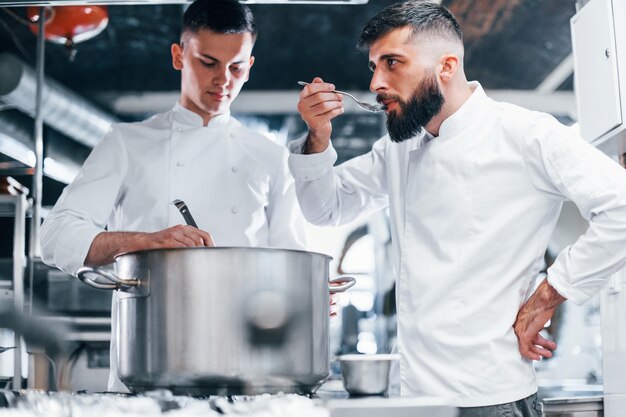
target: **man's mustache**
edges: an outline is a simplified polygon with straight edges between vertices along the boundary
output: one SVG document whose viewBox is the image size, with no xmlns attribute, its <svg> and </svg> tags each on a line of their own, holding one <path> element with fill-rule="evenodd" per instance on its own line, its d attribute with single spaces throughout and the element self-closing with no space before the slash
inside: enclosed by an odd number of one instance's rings
<svg viewBox="0 0 626 417">
<path fill-rule="evenodd" d="M 376 101 L 381 104 L 383 103 L 383 101 L 390 100 L 399 101 L 397 102 L 402 102 L 401 98 L 400 97 L 396 95 L 382 94 L 378 94 L 376 97 Z"/>
</svg>

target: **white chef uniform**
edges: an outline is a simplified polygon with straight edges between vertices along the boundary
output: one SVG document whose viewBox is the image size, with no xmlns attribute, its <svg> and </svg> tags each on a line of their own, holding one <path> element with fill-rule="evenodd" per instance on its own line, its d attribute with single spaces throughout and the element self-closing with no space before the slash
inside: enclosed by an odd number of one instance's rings
<svg viewBox="0 0 626 417">
<path fill-rule="evenodd" d="M 292 179 L 287 167 L 287 150 L 260 134 L 246 128 L 228 114 L 213 117 L 205 127 L 201 117 L 177 103 L 172 110 L 138 123 L 123 123 L 114 125 L 90 155 L 74 182 L 67 187 L 46 219 L 41 231 L 43 261 L 72 274 L 82 266 L 92 241 L 106 226 L 109 231 L 131 231 L 154 232 L 185 222 L 180 213 L 171 203 L 175 199 L 184 200 L 200 229 L 210 232 L 217 246 L 248 246 L 305 249 L 305 223 L 296 201 Z M 111 367 L 110 390 L 126 389 L 116 377 L 116 313 L 114 299 L 112 316 Z"/>
<path fill-rule="evenodd" d="M 336 153 L 331 146 L 320 154 L 301 155 L 303 140 L 292 142 L 289 164 L 296 181 L 296 193 L 306 218 L 317 225 L 338 225 L 349 221 L 364 211 L 389 207 L 397 277 L 398 341 L 402 395 L 430 395 L 446 397 L 459 406 L 485 406 L 515 401 L 533 394 L 538 389 L 531 361 L 521 358 L 513 325 L 518 311 L 539 274 L 545 250 L 565 199 L 573 200 L 590 224 L 588 232 L 560 254 L 548 272 L 548 282 L 561 294 L 579 305 L 588 299 L 610 275 L 624 266 L 626 259 L 626 171 L 580 138 L 574 129 L 561 125 L 551 116 L 489 99 L 479 84 L 473 82 L 471 97 L 441 125 L 438 138 L 425 132 L 398 145 L 385 136 L 374 144 L 372 151 L 334 168 Z"/>
</svg>

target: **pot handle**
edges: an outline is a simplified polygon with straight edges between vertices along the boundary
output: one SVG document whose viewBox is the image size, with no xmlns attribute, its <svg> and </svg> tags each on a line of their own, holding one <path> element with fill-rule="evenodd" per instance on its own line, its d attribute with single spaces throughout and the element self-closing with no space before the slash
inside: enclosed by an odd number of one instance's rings
<svg viewBox="0 0 626 417">
<path fill-rule="evenodd" d="M 140 286 L 140 281 L 133 279 L 123 279 L 118 277 L 115 273 L 100 267 L 82 267 L 77 272 L 77 277 L 83 282 L 95 288 L 109 290 L 116 290 L 121 288 L 136 287 Z M 94 274 L 112 283 L 100 283 L 88 277 L 89 274 Z"/>
<path fill-rule="evenodd" d="M 356 284 L 356 279 L 352 277 L 346 276 L 342 276 L 329 281 L 329 290 L 331 294 L 343 292 L 350 288 Z M 340 285 L 330 285 L 332 284 L 342 284 Z"/>
</svg>

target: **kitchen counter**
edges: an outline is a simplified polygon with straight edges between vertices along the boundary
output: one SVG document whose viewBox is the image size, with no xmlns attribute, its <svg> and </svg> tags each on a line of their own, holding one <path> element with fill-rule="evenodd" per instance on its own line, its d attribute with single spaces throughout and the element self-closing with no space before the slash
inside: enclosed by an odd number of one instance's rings
<svg viewBox="0 0 626 417">
<path fill-rule="evenodd" d="M 586 397 L 603 395 L 603 384 L 587 384 L 578 380 L 565 380 L 543 381 L 539 381 L 540 383 L 538 393 L 539 398 L 543 399 L 559 397 Z"/>
<path fill-rule="evenodd" d="M 445 405 L 442 399 L 426 397 L 413 398 L 380 396 L 352 397 L 345 391 L 341 380 L 329 380 L 319 388 L 315 395 L 314 400 L 329 410 L 331 417 L 455 417 L 458 413 L 457 408 Z"/>
<path fill-rule="evenodd" d="M 50 417 L 82 416 L 131 417 L 139 416 L 146 417 L 168 416 L 173 417 L 214 417 L 231 415 L 241 417 L 430 417 L 457 417 L 457 408 L 444 405 L 440 400 L 429 398 L 398 398 L 376 397 L 349 398 L 337 390 L 328 389 L 311 398 L 294 394 L 197 398 L 173 395 L 168 391 L 156 391 L 141 395 L 98 394 L 32 391 L 22 391 L 18 393 L 10 391 L 0 391 L 0 405 L 9 408 L 0 409 L 0 413 L 4 416 L 35 417 L 43 416 Z"/>
<path fill-rule="evenodd" d="M 362 397 L 350 397 L 343 387 L 341 380 L 329 380 L 311 397 L 293 394 L 247 396 L 196 398 L 174 395 L 168 391 L 156 391 L 141 395 L 101 394 L 31 391 L 12 392 L 0 390 L 0 416 L 38 417 L 44 415 L 48 417 L 83 416 L 130 417 L 138 416 L 147 417 L 165 416 L 176 417 L 213 417 L 229 415 L 256 417 L 455 417 L 458 413 L 456 408 L 445 405 L 440 399 L 424 397 L 414 398 L 378 396 Z M 595 386 L 581 391 L 552 386 L 540 389 L 543 398 L 546 417 L 603 417 L 601 389 Z"/>
<path fill-rule="evenodd" d="M 373 397 L 367 397 L 363 398 L 359 398 L 339 400 L 328 400 L 323 403 L 323 406 L 330 411 L 331 417 L 455 417 L 459 414 L 457 408 L 445 405 L 439 400 L 431 398 L 395 398 Z"/>
<path fill-rule="evenodd" d="M 585 397 L 581 396 L 575 397 L 546 398 L 543 400 L 544 406 L 544 412 L 546 417 L 603 417 L 604 415 L 603 396 L 599 395 L 600 396 L 591 396 Z"/>
<path fill-rule="evenodd" d="M 558 380 L 540 380 L 540 384 L 538 394 L 544 405 L 544 412 L 546 417 L 601 417 L 604 415 L 603 392 L 603 385 L 599 384 L 587 384 L 584 380 L 568 379 L 560 379 Z"/>
</svg>

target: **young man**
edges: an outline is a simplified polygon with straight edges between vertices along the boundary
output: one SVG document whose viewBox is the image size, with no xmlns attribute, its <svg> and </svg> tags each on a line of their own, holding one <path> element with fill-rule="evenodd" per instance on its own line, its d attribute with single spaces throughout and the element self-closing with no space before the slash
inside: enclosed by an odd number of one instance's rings
<svg viewBox="0 0 626 417">
<path fill-rule="evenodd" d="M 463 69 L 463 46 L 461 28 L 448 10 L 438 4 L 415 0 L 387 7 L 364 27 L 358 45 L 369 52 L 369 64 L 373 73 L 370 88 L 386 107 L 388 135 L 375 143 L 371 152 L 333 168 L 337 156 L 330 143 L 331 120 L 343 112 L 341 97 L 331 91 L 335 87 L 318 78 L 302 91 L 298 108 L 309 129 L 307 138 L 291 143 L 290 168 L 296 180 L 296 193 L 306 218 L 319 225 L 339 225 L 365 211 L 389 207 L 396 267 L 401 394 L 445 396 L 462 408 L 461 416 L 542 415 L 532 361 L 549 356 L 556 345 L 538 334 L 564 298 L 582 304 L 600 288 L 608 277 L 626 265 L 626 172 L 612 160 L 579 138 L 573 129 L 560 125 L 553 117 L 489 99 L 478 82 L 467 82 Z M 543 256 L 564 200 L 573 200 L 591 225 L 586 234 L 557 257 L 545 280 L 525 304 L 542 264 Z"/>
<path fill-rule="evenodd" d="M 112 262 L 116 254 L 143 249 L 206 246 L 240 246 L 265 246 L 298 249 L 305 249 L 305 222 L 297 205 L 292 179 L 287 168 L 287 151 L 263 136 L 244 127 L 229 114 L 229 107 L 248 78 L 254 59 L 252 51 L 257 32 L 250 9 L 235 0 L 198 0 L 185 11 L 180 43 L 171 47 L 173 67 L 181 72 L 181 96 L 173 109 L 142 122 L 114 125 L 88 158 L 76 180 L 66 189 L 42 226 L 42 254 L 45 262 L 73 274 L 83 265 L 104 265 Z M 109 389 L 113 391 L 126 389 L 117 378 L 115 340 L 116 304 L 114 299 L 112 315 L 111 370 Z M 200 229 L 185 225 L 182 216 L 172 204 L 175 199 L 184 200 Z"/>
</svg>

